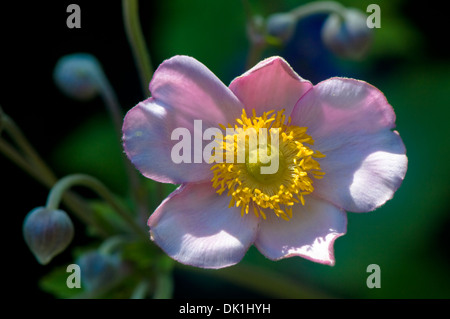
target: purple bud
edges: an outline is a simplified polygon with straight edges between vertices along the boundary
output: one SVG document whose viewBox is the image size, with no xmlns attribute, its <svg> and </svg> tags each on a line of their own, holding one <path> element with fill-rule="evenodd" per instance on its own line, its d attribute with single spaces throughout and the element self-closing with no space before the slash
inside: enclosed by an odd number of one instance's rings
<svg viewBox="0 0 450 319">
<path fill-rule="evenodd" d="M 355 9 L 346 9 L 343 13 L 343 17 L 337 14 L 331 14 L 324 23 L 321 33 L 322 39 L 324 43 L 332 52 L 341 57 L 352 59 L 359 59 L 365 56 L 371 45 L 373 38 L 373 32 L 367 25 L 367 16 L 362 11 Z"/>
<path fill-rule="evenodd" d="M 49 263 L 52 259 L 54 257 L 66 249 L 72 240 L 74 235 L 74 228 L 71 220 L 67 214 L 61 210 L 49 210 L 43 207 L 39 207 L 32 210 L 25 218 L 23 226 L 23 232 L 24 238 L 28 246 L 37 259 L 39 263 L 44 265 Z"/>
</svg>

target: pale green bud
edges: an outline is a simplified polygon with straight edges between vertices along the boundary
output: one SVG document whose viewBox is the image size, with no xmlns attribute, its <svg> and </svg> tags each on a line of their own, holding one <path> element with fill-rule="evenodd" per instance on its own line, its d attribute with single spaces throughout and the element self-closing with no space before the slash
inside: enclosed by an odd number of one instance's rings
<svg viewBox="0 0 450 319">
<path fill-rule="evenodd" d="M 62 57 L 57 63 L 55 67 L 53 76 L 56 84 L 63 93 L 73 98 L 81 100 L 89 100 L 96 96 L 99 92 L 99 79 L 103 76 L 103 72 L 99 62 L 94 56 L 84 53 L 77 53 Z"/>
<path fill-rule="evenodd" d="M 39 207 L 32 210 L 25 218 L 23 226 L 23 232 L 24 238 L 28 246 L 39 262 L 44 265 L 49 263 L 54 257 L 66 249 L 73 239 L 74 233 L 74 228 L 71 220 L 67 214 L 61 210 L 49 210 L 43 207 Z"/>
</svg>

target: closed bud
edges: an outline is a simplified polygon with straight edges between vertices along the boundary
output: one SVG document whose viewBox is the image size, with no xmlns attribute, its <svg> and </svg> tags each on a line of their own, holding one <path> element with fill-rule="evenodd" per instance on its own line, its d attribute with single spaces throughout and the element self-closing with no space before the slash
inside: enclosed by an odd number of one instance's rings
<svg viewBox="0 0 450 319">
<path fill-rule="evenodd" d="M 366 55 L 371 45 L 373 38 L 372 30 L 367 25 L 367 16 L 360 10 L 350 8 L 345 10 L 343 13 L 343 17 L 337 14 L 331 14 L 324 23 L 321 33 L 322 39 L 324 43 L 332 52 L 341 57 L 352 59 L 360 59 Z"/>
<path fill-rule="evenodd" d="M 25 241 L 30 249 L 37 259 L 39 263 L 44 265 L 49 263 L 54 257 L 66 249 L 73 239 L 74 233 L 74 228 L 71 220 L 67 214 L 61 210 L 49 210 L 43 207 L 38 207 L 31 211 L 25 218 L 23 226 L 23 233 Z"/>
<path fill-rule="evenodd" d="M 90 251 L 80 256 L 76 262 L 80 267 L 82 275 L 81 279 L 82 281 L 82 285 L 86 291 L 95 291 L 109 285 L 120 276 L 120 268 L 121 262 L 120 257 L 116 254 L 109 254 L 98 251 Z"/>
<path fill-rule="evenodd" d="M 295 17 L 289 13 L 277 13 L 270 15 L 267 19 L 266 26 L 266 30 L 269 35 L 277 38 L 285 43 L 291 38 L 294 32 L 296 21 Z"/>
<path fill-rule="evenodd" d="M 73 98 L 81 100 L 89 100 L 96 96 L 99 92 L 99 79 L 103 73 L 99 62 L 94 56 L 84 53 L 77 53 L 62 57 L 57 63 L 55 67 L 53 76 L 56 84 L 63 93 Z"/>
</svg>

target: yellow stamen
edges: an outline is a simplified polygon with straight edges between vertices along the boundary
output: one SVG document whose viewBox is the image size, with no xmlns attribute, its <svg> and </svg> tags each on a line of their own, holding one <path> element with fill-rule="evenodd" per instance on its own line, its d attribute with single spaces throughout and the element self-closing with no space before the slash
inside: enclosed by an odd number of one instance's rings
<svg viewBox="0 0 450 319">
<path fill-rule="evenodd" d="M 322 158 L 326 156 L 320 152 L 310 148 L 314 143 L 312 137 L 306 134 L 307 128 L 290 125 L 291 121 L 290 116 L 287 120 L 283 110 L 276 113 L 274 111 L 264 112 L 261 117 L 256 117 L 256 112 L 252 109 L 252 115 L 249 119 L 244 109 L 240 119 L 235 120 L 238 124 L 227 126 L 233 133 L 220 137 L 218 147 L 223 153 L 223 162 L 213 165 L 211 169 L 213 173 L 212 184 L 218 194 L 222 195 L 224 191 L 228 190 L 227 196 L 231 197 L 229 207 L 241 207 L 241 216 L 247 215 L 252 204 L 255 216 L 266 219 L 266 213 L 271 210 L 275 215 L 286 220 L 292 219 L 292 206 L 298 203 L 305 205 L 304 196 L 310 194 L 314 191 L 312 178 L 319 179 L 323 178 L 325 174 L 321 169 L 319 163 L 313 158 Z M 275 172 L 262 170 L 272 168 L 273 163 L 277 163 Z M 276 144 L 272 138 L 276 132 L 279 138 Z M 225 125 L 219 124 L 222 129 L 226 130 Z M 267 134 L 260 136 L 264 129 Z M 243 157 L 245 161 L 240 162 Z"/>
</svg>

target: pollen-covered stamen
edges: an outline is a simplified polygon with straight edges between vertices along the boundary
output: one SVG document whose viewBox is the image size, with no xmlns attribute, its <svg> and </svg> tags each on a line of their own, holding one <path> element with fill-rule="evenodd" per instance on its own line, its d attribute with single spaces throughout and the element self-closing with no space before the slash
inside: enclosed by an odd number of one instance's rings
<svg viewBox="0 0 450 319">
<path fill-rule="evenodd" d="M 244 109 L 241 118 L 237 119 L 234 127 L 228 124 L 228 128 L 221 126 L 227 133 L 221 140 L 218 147 L 223 151 L 223 161 L 215 164 L 212 168 L 214 175 L 212 179 L 213 187 L 217 189 L 217 194 L 223 194 L 227 189 L 227 196 L 231 197 L 230 206 L 241 207 L 241 215 L 248 214 L 252 209 L 256 216 L 261 216 L 265 219 L 267 210 L 272 210 L 277 216 L 287 220 L 292 217 L 292 206 L 298 203 L 305 204 L 304 196 L 313 192 L 314 190 L 312 177 L 319 179 L 325 174 L 321 169 L 319 164 L 314 158 L 325 157 L 319 151 L 315 151 L 305 144 L 313 146 L 314 140 L 306 134 L 307 128 L 290 125 L 290 118 L 286 119 L 283 110 L 276 113 L 272 111 L 264 112 L 262 116 L 257 117 L 253 109 L 253 114 L 249 119 Z M 212 159 L 218 160 L 214 153 Z"/>
</svg>

